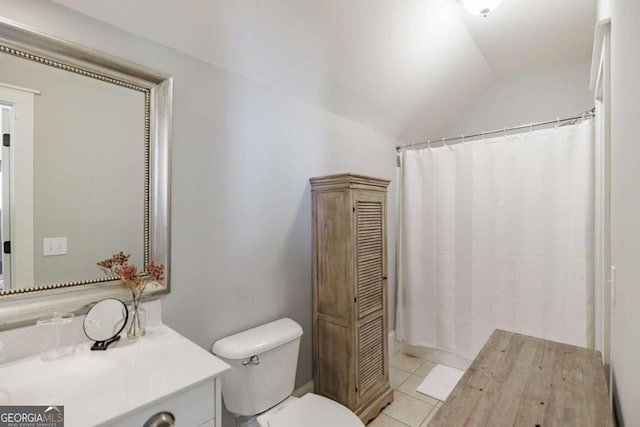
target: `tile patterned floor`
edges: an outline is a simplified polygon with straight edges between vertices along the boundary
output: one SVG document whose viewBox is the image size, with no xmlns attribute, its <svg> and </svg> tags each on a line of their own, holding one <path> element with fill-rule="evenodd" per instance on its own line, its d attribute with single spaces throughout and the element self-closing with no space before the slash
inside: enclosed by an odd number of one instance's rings
<svg viewBox="0 0 640 427">
<path fill-rule="evenodd" d="M 426 427 L 435 415 L 443 402 L 417 392 L 416 389 L 422 381 L 436 364 L 430 361 L 407 355 L 398 352 L 390 358 L 390 379 L 391 385 L 394 390 L 394 402 L 383 410 L 381 414 L 367 425 L 367 427 Z"/>
</svg>

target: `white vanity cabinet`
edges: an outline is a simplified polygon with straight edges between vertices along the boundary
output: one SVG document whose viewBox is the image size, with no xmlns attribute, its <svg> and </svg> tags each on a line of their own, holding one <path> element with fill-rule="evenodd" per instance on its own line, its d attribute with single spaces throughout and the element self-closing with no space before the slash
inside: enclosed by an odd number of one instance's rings
<svg viewBox="0 0 640 427">
<path fill-rule="evenodd" d="M 174 395 L 117 420 L 103 424 L 104 426 L 115 427 L 143 426 L 154 419 L 158 419 L 165 414 L 171 414 L 175 422 L 175 426 L 188 426 L 221 427 L 221 406 L 220 379 L 214 378 L 203 383 L 196 385 Z"/>
<path fill-rule="evenodd" d="M 65 427 L 110 426 L 142 426 L 156 414 L 167 412 L 175 418 L 175 426 L 195 427 L 200 426 L 221 427 L 221 375 L 230 368 L 226 363 L 166 326 L 159 325 L 148 329 L 146 336 L 137 340 L 122 339 L 104 351 L 89 351 L 89 343 L 78 345 L 75 355 L 64 359 L 45 362 L 36 355 L 0 365 L 0 405 L 64 405 Z"/>
</svg>

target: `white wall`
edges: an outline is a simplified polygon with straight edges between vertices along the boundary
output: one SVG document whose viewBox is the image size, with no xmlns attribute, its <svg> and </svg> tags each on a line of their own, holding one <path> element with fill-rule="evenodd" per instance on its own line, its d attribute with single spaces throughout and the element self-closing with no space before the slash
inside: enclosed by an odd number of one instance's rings
<svg viewBox="0 0 640 427">
<path fill-rule="evenodd" d="M 304 384 L 312 378 L 311 325 L 311 203 L 308 177 L 349 171 L 391 179 L 395 177 L 395 141 L 357 123 L 292 99 L 211 65 L 47 2 L 10 0 L 0 0 L 2 15 L 49 33 L 167 72 L 174 76 L 174 96 L 172 204 L 172 292 L 163 301 L 164 318 L 167 324 L 208 350 L 216 339 L 283 316 L 291 317 L 303 326 L 304 332 L 296 385 Z M 389 228 L 390 278 L 394 278 L 395 226 Z M 389 199 L 389 224 L 395 224 L 395 183 L 392 183 Z M 233 420 L 226 414 L 225 425 L 233 425 Z M 394 290 L 395 283 L 390 279 L 389 287 Z"/>
<path fill-rule="evenodd" d="M 611 328 L 611 361 L 614 383 L 613 389 L 617 404 L 621 425 L 628 427 L 640 426 L 640 295 L 640 170 L 637 165 L 640 158 L 640 148 L 637 122 L 640 105 L 640 50 L 637 43 L 640 38 L 640 3 L 636 0 L 600 0 L 599 5 L 599 18 L 605 18 L 607 9 L 611 12 L 611 204 L 611 263 L 617 267 L 615 304 L 612 309 Z"/>
<path fill-rule="evenodd" d="M 594 106 L 593 94 L 589 91 L 590 59 L 586 57 L 583 61 L 557 64 L 532 69 L 499 79 L 485 90 L 458 118 L 448 129 L 444 136 L 456 136 L 475 133 L 534 122 L 551 120 L 557 117 L 571 117 Z M 436 140 L 440 135 L 432 135 Z"/>
</svg>

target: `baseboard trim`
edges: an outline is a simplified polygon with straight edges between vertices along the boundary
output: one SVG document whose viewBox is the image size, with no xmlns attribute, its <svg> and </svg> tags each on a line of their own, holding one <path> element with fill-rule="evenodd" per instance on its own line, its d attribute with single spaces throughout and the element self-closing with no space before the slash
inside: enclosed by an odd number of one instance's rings
<svg viewBox="0 0 640 427">
<path fill-rule="evenodd" d="M 402 341 L 397 344 L 397 350 L 403 353 L 431 361 L 435 363 L 439 363 L 461 370 L 467 370 L 473 360 L 448 352 L 421 346 L 414 346 L 409 344 L 404 341 Z"/>
<path fill-rule="evenodd" d="M 309 381 L 308 383 L 304 384 L 300 387 L 293 391 L 292 396 L 300 398 L 301 397 L 309 393 L 313 393 L 314 388 L 313 381 Z"/>
</svg>

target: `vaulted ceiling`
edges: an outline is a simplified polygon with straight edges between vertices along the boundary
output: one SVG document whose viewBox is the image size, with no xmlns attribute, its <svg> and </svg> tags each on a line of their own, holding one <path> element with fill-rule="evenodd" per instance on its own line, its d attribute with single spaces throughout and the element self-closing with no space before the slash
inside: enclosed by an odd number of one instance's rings
<svg viewBox="0 0 640 427">
<path fill-rule="evenodd" d="M 592 45 L 596 0 L 507 0 L 493 13 L 486 18 L 471 16 L 454 0 L 113 0 L 107 1 L 53 0 L 60 4 L 203 60 L 236 74 L 273 88 L 287 95 L 364 124 L 401 140 L 418 141 L 442 131 L 489 85 L 499 77 L 527 68 L 589 56 Z"/>
</svg>

